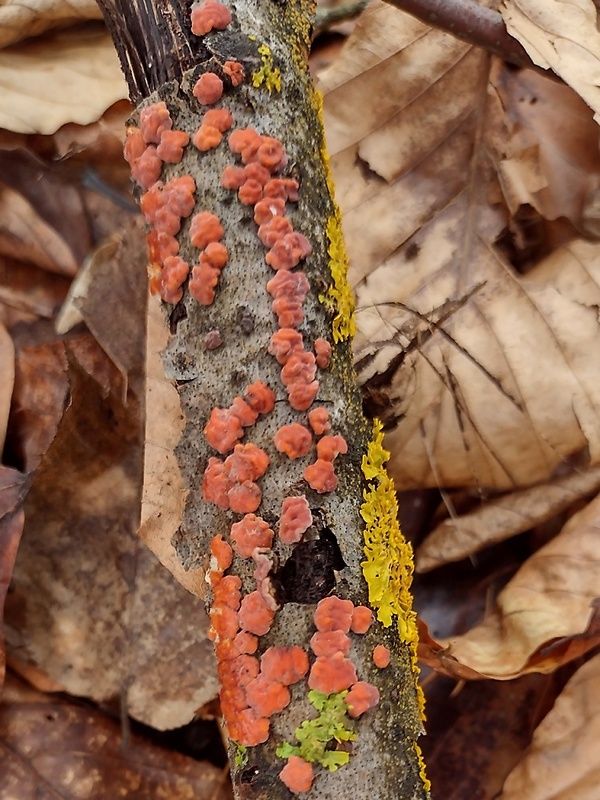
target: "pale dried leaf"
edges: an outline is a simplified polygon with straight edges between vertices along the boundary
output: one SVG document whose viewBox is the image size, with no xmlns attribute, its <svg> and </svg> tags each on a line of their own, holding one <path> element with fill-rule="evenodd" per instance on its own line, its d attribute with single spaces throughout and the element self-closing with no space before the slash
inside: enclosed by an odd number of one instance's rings
<svg viewBox="0 0 600 800">
<path fill-rule="evenodd" d="M 120 695 L 133 717 L 158 728 L 173 728 L 190 722 L 199 706 L 213 699 L 217 690 L 212 643 L 205 637 L 209 622 L 201 601 L 181 587 L 137 538 L 142 460 L 140 409 L 130 393 L 124 406 L 120 375 L 88 333 L 66 342 L 71 395 L 54 437 L 38 465 L 26 502 L 26 526 L 14 573 L 13 586 L 6 607 L 6 636 L 9 652 L 36 665 L 73 694 L 104 702 Z"/>
<path fill-rule="evenodd" d="M 27 199 L 5 184 L 0 183 L 0 251 L 11 258 L 29 262 L 40 268 L 72 276 L 77 271 L 77 263 L 69 246 L 55 229 L 39 216 Z"/>
<path fill-rule="evenodd" d="M 205 596 L 204 571 L 198 568 L 185 570 L 172 543 L 172 539 L 182 525 L 186 490 L 174 451 L 184 427 L 184 420 L 177 391 L 172 380 L 165 376 L 161 354 L 169 339 L 169 331 L 157 297 L 150 297 L 148 303 L 148 320 L 146 362 L 146 419 L 144 481 L 143 485 L 140 536 L 162 563 L 187 590 L 201 597 Z"/>
<path fill-rule="evenodd" d="M 504 0 L 500 9 L 509 33 L 521 43 L 532 60 L 541 67 L 552 69 L 583 98 L 594 111 L 596 119 L 600 121 L 600 32 L 597 26 L 597 9 L 593 0 Z"/>
<path fill-rule="evenodd" d="M 54 134 L 63 124 L 73 122 L 84 125 L 94 122 L 114 103 L 127 97 L 127 89 L 110 36 L 101 25 L 83 26 L 36 41 L 0 50 L 0 90 L 3 100 L 0 110 L 0 126 L 19 133 Z"/>
<path fill-rule="evenodd" d="M 495 84 L 508 120 L 511 135 L 497 146 L 505 153 L 498 166 L 501 186 L 511 213 L 515 214 L 521 205 L 530 204 L 547 220 L 566 218 L 582 233 L 598 237 L 600 229 L 595 218 L 589 218 L 589 207 L 594 203 L 600 183 L 600 168 L 599 129 L 588 106 L 568 87 L 561 83 L 547 80 L 534 70 L 522 70 L 517 74 L 504 68 L 498 71 Z"/>
<path fill-rule="evenodd" d="M 548 480 L 567 458 L 588 447 L 592 465 L 600 460 L 600 361 L 593 357 L 600 332 L 597 308 L 600 303 L 600 247 L 577 239 L 557 250 L 523 277 L 514 270 L 497 243 L 510 222 L 497 172 L 509 124 L 496 92 L 488 89 L 487 56 L 384 5 L 376 2 L 366 12 L 338 62 L 323 77 L 326 128 L 351 262 L 351 280 L 357 293 L 357 366 L 369 412 L 382 417 L 388 428 L 386 443 L 393 454 L 389 466 L 399 488 L 434 486 L 468 486 L 510 489 Z"/>
<path fill-rule="evenodd" d="M 490 500 L 470 513 L 447 519 L 437 525 L 418 548 L 415 555 L 415 567 L 417 572 L 425 572 L 447 563 L 468 557 L 493 544 L 502 541 L 542 523 L 573 505 L 577 500 L 600 490 L 600 466 L 582 472 L 578 471 L 547 484 L 537 486 Z"/>
<path fill-rule="evenodd" d="M 598 743 L 600 739 L 600 655 L 596 655 L 579 669 L 567 684 L 554 706 L 535 731 L 531 744 L 525 755 L 506 780 L 500 800 L 597 800 L 600 783 L 600 762 L 598 758 Z"/>
<path fill-rule="evenodd" d="M 14 353 L 14 348 L 12 339 L 4 326 L 0 324 L 0 453 L 3 450 L 7 427 L 15 376 Z"/>
<path fill-rule="evenodd" d="M 119 722 L 98 710 L 79 703 L 35 692 L 13 678 L 8 684 L 5 699 L 0 708 L 0 797 L 4 800 L 56 799 L 67 800 L 106 800 L 111 797 L 132 800 L 151 798 L 163 800 L 229 800 L 231 792 L 221 770 L 205 761 L 200 761 L 156 745 L 135 732 L 125 737 Z"/>
<path fill-rule="evenodd" d="M 462 664 L 484 676 L 503 679 L 514 677 L 526 671 L 544 671 L 544 665 L 539 663 L 527 668 L 529 657 L 545 644 L 557 639 L 575 637 L 585 632 L 591 619 L 600 584 L 600 561 L 598 557 L 598 538 L 600 527 L 600 495 L 566 523 L 560 534 L 528 559 L 498 596 L 494 610 L 483 622 L 462 636 L 449 638 L 445 643 L 452 655 Z"/>
<path fill-rule="evenodd" d="M 26 38 L 36 36 L 52 28 L 65 26 L 89 19 L 102 19 L 102 14 L 95 0 L 0 0 L 0 47 L 5 47 Z"/>
</svg>

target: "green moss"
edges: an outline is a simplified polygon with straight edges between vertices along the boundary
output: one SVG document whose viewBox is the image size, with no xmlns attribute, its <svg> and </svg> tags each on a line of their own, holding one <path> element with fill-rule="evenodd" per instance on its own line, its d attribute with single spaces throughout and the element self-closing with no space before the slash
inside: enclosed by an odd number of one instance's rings
<svg viewBox="0 0 600 800">
<path fill-rule="evenodd" d="M 315 719 L 305 721 L 295 730 L 295 736 L 299 743 L 297 747 L 285 742 L 277 748 L 276 753 L 279 758 L 287 758 L 293 755 L 299 756 L 312 763 L 316 762 L 332 771 L 347 763 L 350 756 L 347 751 L 332 749 L 334 745 L 344 741 L 352 741 L 357 737 L 352 727 L 346 727 L 349 720 L 347 715 L 348 709 L 345 702 L 347 691 L 329 695 L 322 694 L 316 691 L 310 691 L 308 696 L 310 701 L 320 714 Z"/>
<path fill-rule="evenodd" d="M 242 768 L 246 765 L 248 761 L 248 757 L 247 748 L 243 746 L 232 740 L 233 744 L 235 748 L 234 760 L 234 766 L 238 768 Z"/>
<path fill-rule="evenodd" d="M 262 64 L 261 68 L 252 74 L 252 85 L 256 88 L 263 86 L 270 92 L 274 91 L 281 92 L 281 74 L 279 68 L 275 67 L 271 50 L 266 44 L 261 44 L 258 48 L 258 52 L 261 57 Z"/>
</svg>

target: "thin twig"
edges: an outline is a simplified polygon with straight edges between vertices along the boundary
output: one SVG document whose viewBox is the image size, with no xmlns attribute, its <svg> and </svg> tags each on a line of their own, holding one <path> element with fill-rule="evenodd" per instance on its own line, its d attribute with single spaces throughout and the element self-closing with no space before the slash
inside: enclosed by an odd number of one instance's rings
<svg viewBox="0 0 600 800">
<path fill-rule="evenodd" d="M 462 40 L 482 48 L 517 66 L 533 69 L 551 78 L 552 73 L 535 65 L 519 42 L 509 34 L 500 13 L 482 6 L 474 0 L 385 0 L 390 4 L 432 26 L 450 33 Z"/>
</svg>

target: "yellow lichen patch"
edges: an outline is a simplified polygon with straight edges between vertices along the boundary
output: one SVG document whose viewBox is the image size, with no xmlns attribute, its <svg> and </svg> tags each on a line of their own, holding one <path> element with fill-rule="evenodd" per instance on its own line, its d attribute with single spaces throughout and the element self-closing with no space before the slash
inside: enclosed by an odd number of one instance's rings
<svg viewBox="0 0 600 800">
<path fill-rule="evenodd" d="M 364 501 L 361 507 L 361 514 L 366 524 L 364 532 L 365 545 L 364 550 L 366 558 L 361 564 L 368 586 L 370 603 L 377 611 L 378 620 L 387 628 L 396 615 L 401 640 L 414 644 L 417 640 L 416 616 L 412 608 L 412 598 L 410 592 L 413 568 L 412 548 L 402 535 L 397 518 L 398 508 L 394 485 L 384 466 L 390 455 L 383 447 L 382 423 L 375 419 L 373 437 L 362 460 L 362 471 L 370 485 L 364 492 Z"/>
<path fill-rule="evenodd" d="M 279 68 L 274 66 L 273 57 L 271 50 L 266 44 L 261 44 L 258 48 L 258 52 L 261 57 L 262 64 L 261 68 L 252 74 L 252 83 L 255 88 L 263 86 L 270 92 L 274 90 L 278 92 L 281 91 L 281 74 Z"/>
<path fill-rule="evenodd" d="M 319 299 L 334 313 L 332 326 L 333 338 L 336 343 L 354 336 L 356 329 L 354 314 L 354 297 L 347 279 L 348 263 L 343 235 L 339 218 L 337 214 L 328 219 L 326 231 L 328 242 L 329 265 L 331 273 L 332 281 L 326 294 L 320 295 Z"/>
<path fill-rule="evenodd" d="M 423 786 L 426 791 L 430 791 L 431 787 L 431 783 L 426 774 L 426 769 L 425 764 L 420 746 L 414 741 L 413 746 L 416 753 L 419 765 L 419 774 L 423 784 Z"/>
</svg>

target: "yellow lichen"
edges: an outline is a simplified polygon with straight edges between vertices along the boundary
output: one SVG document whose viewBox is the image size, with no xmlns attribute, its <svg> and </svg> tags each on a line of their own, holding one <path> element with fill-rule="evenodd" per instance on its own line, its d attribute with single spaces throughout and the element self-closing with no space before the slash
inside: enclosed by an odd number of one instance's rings
<svg viewBox="0 0 600 800">
<path fill-rule="evenodd" d="M 261 44 L 258 48 L 258 52 L 261 57 L 262 64 L 261 68 L 252 74 L 252 83 L 255 88 L 263 86 L 270 92 L 274 90 L 278 92 L 281 91 L 281 74 L 279 68 L 274 67 L 273 56 L 269 47 L 265 44 Z"/>
<path fill-rule="evenodd" d="M 425 764 L 420 746 L 414 741 L 413 745 L 415 752 L 417 756 L 419 767 L 419 774 L 423 784 L 424 789 L 429 792 L 431 788 L 431 783 L 426 774 L 426 769 Z"/>
<path fill-rule="evenodd" d="M 354 314 L 354 297 L 347 278 L 348 262 L 343 235 L 339 218 L 337 214 L 331 216 L 327 222 L 326 232 L 328 241 L 329 264 L 332 281 L 326 293 L 319 296 L 320 301 L 324 303 L 334 314 L 332 325 L 333 340 L 337 343 L 355 335 L 356 329 Z"/>
</svg>

